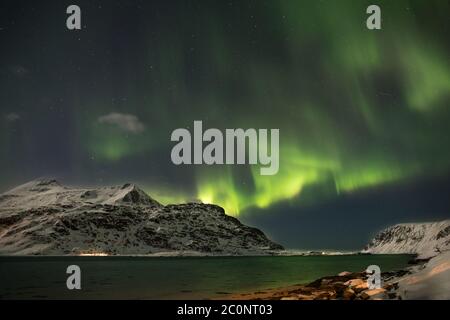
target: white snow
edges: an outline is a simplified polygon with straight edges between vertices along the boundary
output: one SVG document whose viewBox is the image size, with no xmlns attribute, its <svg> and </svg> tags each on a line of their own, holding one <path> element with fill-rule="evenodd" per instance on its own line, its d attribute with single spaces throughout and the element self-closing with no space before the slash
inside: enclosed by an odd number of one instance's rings
<svg viewBox="0 0 450 320">
<path fill-rule="evenodd" d="M 78 204 L 82 201 L 92 204 L 108 204 L 113 205 L 117 203 L 123 202 L 126 197 L 132 192 L 140 198 L 136 202 L 143 204 L 152 204 L 159 205 L 156 201 L 151 198 L 133 184 L 127 184 L 120 186 L 93 188 L 74 188 L 64 187 L 55 180 L 48 179 L 44 180 L 36 180 L 26 183 L 0 195 L 0 207 L 3 209 L 8 208 L 35 209 L 40 207 L 58 205 L 74 205 Z"/>
<path fill-rule="evenodd" d="M 435 256 L 444 251 L 450 250 L 450 219 L 438 222 L 416 223 L 398 224 L 387 228 L 380 232 L 369 244 L 363 252 L 378 254 L 417 254 L 419 259 L 427 259 Z"/>
<path fill-rule="evenodd" d="M 407 299 L 420 300 L 424 299 L 439 300 L 450 300 L 450 251 L 446 251 L 431 259 L 427 264 L 415 267 L 416 270 L 412 274 L 405 276 L 398 281 L 399 287 L 397 290 L 398 295 L 403 299 Z"/>
<path fill-rule="evenodd" d="M 56 255 L 74 254 L 153 255 L 248 255 L 273 254 L 283 248 L 268 239 L 260 230 L 243 225 L 235 218 L 226 215 L 223 209 L 217 206 L 195 203 L 163 206 L 132 184 L 126 184 L 122 186 L 91 188 L 73 188 L 63 186 L 54 180 L 35 180 L 0 195 L 0 254 L 28 255 L 33 254 Z"/>
</svg>

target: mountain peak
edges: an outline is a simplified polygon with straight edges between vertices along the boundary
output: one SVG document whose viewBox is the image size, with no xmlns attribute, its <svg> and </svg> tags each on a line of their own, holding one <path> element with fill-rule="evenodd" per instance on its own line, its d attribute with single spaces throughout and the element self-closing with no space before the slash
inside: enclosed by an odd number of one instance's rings
<svg viewBox="0 0 450 320">
<path fill-rule="evenodd" d="M 37 185 L 44 186 L 61 186 L 61 185 L 56 179 L 48 178 L 42 178 L 34 180 L 35 181 Z"/>
<path fill-rule="evenodd" d="M 109 254 L 157 254 L 167 252 L 184 254 L 185 251 L 215 255 L 270 254 L 283 248 L 266 237 L 260 230 L 244 225 L 235 218 L 226 215 L 223 209 L 215 205 L 194 203 L 163 206 L 134 184 L 128 183 L 123 185 L 96 187 L 62 187 L 53 178 L 31 182 L 7 194 L 0 195 L 0 225 L 2 233 L 0 237 L 0 254 L 50 254 L 54 255 L 69 254 L 80 254 L 99 251 Z M 49 188 L 44 192 L 29 191 L 35 188 Z"/>
<path fill-rule="evenodd" d="M 54 188 L 59 188 L 63 186 L 55 179 L 49 178 L 39 178 L 37 179 L 36 179 L 21 185 L 7 192 L 8 193 L 32 192 L 44 192 L 50 190 Z"/>
<path fill-rule="evenodd" d="M 111 197 L 111 200 L 115 202 L 135 204 L 148 205 L 161 205 L 157 201 L 153 199 L 146 193 L 136 185 L 131 183 L 126 183 L 121 186 L 119 190 Z"/>
<path fill-rule="evenodd" d="M 100 187 L 88 188 L 70 187 L 64 186 L 54 179 L 40 178 L 21 185 L 3 194 L 1 199 L 3 206 L 20 207 L 24 208 L 39 207 L 58 204 L 65 205 L 78 203 L 120 205 L 162 206 L 157 201 L 153 199 L 135 184 L 129 183 L 122 185 L 111 187 Z"/>
</svg>

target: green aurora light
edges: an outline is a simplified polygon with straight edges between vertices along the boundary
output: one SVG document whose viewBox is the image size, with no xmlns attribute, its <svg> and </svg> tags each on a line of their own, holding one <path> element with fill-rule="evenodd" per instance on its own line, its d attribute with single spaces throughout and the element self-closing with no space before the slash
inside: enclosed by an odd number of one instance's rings
<svg viewBox="0 0 450 320">
<path fill-rule="evenodd" d="M 366 8 L 370 1 L 291 1 L 249 1 L 247 5 L 232 6 L 227 4 L 187 3 L 170 14 L 152 17 L 150 13 L 134 17 L 139 29 L 134 40 L 140 50 L 126 54 L 136 58 L 113 63 L 107 69 L 112 75 L 102 82 L 102 89 L 81 97 L 72 116 L 76 143 L 72 154 L 77 154 L 71 174 L 90 177 L 88 168 L 104 167 L 122 175 L 115 179 L 127 179 L 127 173 L 119 168 L 133 168 L 138 161 L 148 161 L 138 168 L 146 174 L 141 183 L 152 196 L 165 203 L 198 199 L 223 206 L 229 214 L 238 215 L 253 207 L 266 208 L 283 201 L 303 203 L 320 201 L 324 198 L 430 175 L 437 175 L 450 172 L 450 129 L 450 46 L 448 39 L 450 6 L 448 1 L 376 1 L 382 8 L 383 30 L 370 31 L 365 28 Z M 170 163 L 170 133 L 174 129 L 191 125 L 194 120 L 202 120 L 205 126 L 219 128 L 280 128 L 280 170 L 276 176 L 261 176 L 257 167 L 241 166 L 191 166 L 188 173 Z M 147 128 L 141 133 L 125 133 L 118 128 L 100 124 L 96 119 L 111 112 L 122 112 L 137 115 Z M 102 30 L 118 30 L 112 19 L 88 29 L 97 46 L 106 52 L 110 45 Z M 167 175 L 163 189 L 152 173 Z M 0 142 L 8 151 L 9 135 L 1 134 Z M 126 100 L 112 100 L 119 88 Z M 78 83 L 82 90 L 84 79 Z M 121 60 L 113 56 L 110 61 Z"/>
<path fill-rule="evenodd" d="M 151 61 L 156 70 L 150 77 L 152 83 L 170 83 L 174 91 L 154 84 L 148 88 L 148 108 L 135 107 L 145 119 L 152 119 L 156 113 L 159 119 L 151 132 L 142 136 L 125 138 L 93 128 L 89 133 L 90 149 L 101 161 L 116 161 L 143 151 L 150 157 L 158 144 L 167 144 L 170 137 L 151 137 L 158 130 L 166 133 L 171 128 L 187 126 L 193 119 L 203 119 L 211 126 L 220 126 L 280 128 L 280 172 L 273 177 L 261 176 L 256 168 L 237 169 L 227 166 L 219 168 L 197 167 L 194 175 L 196 190 L 186 190 L 185 195 L 163 196 L 165 203 L 195 198 L 224 206 L 229 214 L 240 214 L 250 207 L 268 208 L 275 203 L 296 198 L 301 202 L 303 190 L 313 185 L 334 186 L 333 195 L 395 182 L 435 171 L 439 172 L 450 169 L 449 151 L 440 150 L 439 136 L 448 138 L 450 79 L 448 48 L 428 37 L 424 30 L 420 30 L 412 13 L 415 1 L 382 1 L 384 25 L 382 31 L 370 32 L 364 28 L 364 1 L 356 5 L 353 1 L 327 2 L 326 8 L 315 1 L 273 1 L 257 7 L 253 25 L 241 24 L 229 30 L 224 28 L 228 17 L 201 12 L 196 23 L 191 24 L 186 17 L 180 17 L 180 24 L 191 30 L 201 29 L 200 53 L 185 56 L 189 49 L 178 29 L 165 31 L 165 40 L 153 50 Z M 200 71 L 210 82 L 198 79 L 193 84 L 186 81 L 193 72 L 186 61 L 201 58 Z M 182 104 L 186 112 L 170 113 L 172 104 Z M 257 43 L 257 50 L 247 44 L 249 39 Z M 441 9 L 446 5 L 436 1 L 431 4 Z M 249 30 L 249 36 L 239 35 L 243 30 Z M 245 179 L 238 175 L 246 170 Z M 440 151 L 439 160 L 433 155 Z"/>
</svg>

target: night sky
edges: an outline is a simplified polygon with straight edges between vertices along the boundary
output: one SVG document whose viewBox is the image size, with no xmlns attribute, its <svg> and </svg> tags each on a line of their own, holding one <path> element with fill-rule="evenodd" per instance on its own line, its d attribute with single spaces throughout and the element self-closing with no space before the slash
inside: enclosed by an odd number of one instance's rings
<svg viewBox="0 0 450 320">
<path fill-rule="evenodd" d="M 317 0 L 255 1 L 18 1 L 2 0 L 0 7 L 0 192 L 38 177 L 54 177 L 67 185 L 97 186 L 135 182 L 162 204 L 198 200 L 220 205 L 244 222 L 261 228 L 276 241 L 293 248 L 359 249 L 380 228 L 392 223 L 436 220 L 450 217 L 450 2 L 446 0 L 422 1 L 321 1 Z M 177 128 L 192 128 L 194 120 L 202 120 L 204 128 L 280 128 L 280 169 L 276 176 L 260 176 L 258 166 L 175 166 L 171 161 L 171 132 Z M 82 31 L 69 31 L 66 27 L 66 8 L 71 4 L 80 5 L 82 13 Z M 366 28 L 366 7 L 377 3 L 382 9 L 382 30 L 371 31 Z"/>
</svg>

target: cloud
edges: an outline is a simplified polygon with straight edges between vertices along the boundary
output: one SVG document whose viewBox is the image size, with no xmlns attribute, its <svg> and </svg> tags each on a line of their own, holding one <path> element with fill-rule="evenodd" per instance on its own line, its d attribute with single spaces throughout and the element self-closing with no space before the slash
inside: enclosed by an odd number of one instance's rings
<svg viewBox="0 0 450 320">
<path fill-rule="evenodd" d="M 113 125 L 118 127 L 123 131 L 135 134 L 143 132 L 145 128 L 144 124 L 141 122 L 137 116 L 129 114 L 125 114 L 113 112 L 109 114 L 98 117 L 98 122 L 102 124 L 106 124 Z"/>
<path fill-rule="evenodd" d="M 6 121 L 10 122 L 14 122 L 19 120 L 20 119 L 20 115 L 16 113 L 9 113 L 5 115 L 5 117 Z"/>
</svg>

